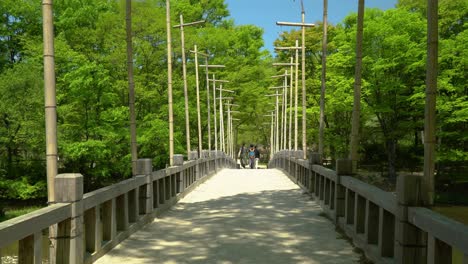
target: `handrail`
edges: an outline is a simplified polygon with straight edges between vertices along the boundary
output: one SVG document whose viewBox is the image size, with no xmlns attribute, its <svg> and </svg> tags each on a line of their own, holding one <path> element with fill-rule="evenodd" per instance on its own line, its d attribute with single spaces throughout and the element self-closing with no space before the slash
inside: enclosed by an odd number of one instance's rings
<svg viewBox="0 0 468 264">
<path fill-rule="evenodd" d="M 351 190 L 357 193 L 376 204 L 395 215 L 397 209 L 396 196 L 392 193 L 384 191 L 374 186 L 364 182 L 358 179 L 348 176 L 342 176 L 340 179 L 342 185 Z"/>
<path fill-rule="evenodd" d="M 458 249 L 468 256 L 468 226 L 440 214 L 429 209 L 420 207 L 408 207 L 408 216 L 409 222 L 428 233 L 449 245 Z"/>
<path fill-rule="evenodd" d="M 338 160 L 336 168 L 340 168 L 339 172 L 321 166 L 321 157 L 317 154 L 308 155 L 311 160 L 304 160 L 300 158 L 302 153 L 284 150 L 279 152 L 269 161 L 269 168 L 280 168 L 295 182 L 313 196 L 326 215 L 350 237 L 355 245 L 363 249 L 367 257 L 378 263 L 411 263 L 423 261 L 430 263 L 448 263 L 452 257 L 453 252 L 462 252 L 464 263 L 468 260 L 468 226 L 448 218 L 426 208 L 410 206 L 417 203 L 417 193 L 420 179 L 416 176 L 403 176 L 398 178 L 397 193 L 387 192 L 351 176 L 352 164 L 350 160 Z"/>
<path fill-rule="evenodd" d="M 54 224 L 62 221 L 70 217 L 71 213 L 71 208 L 70 204 L 54 204 L 47 207 L 39 209 L 30 213 L 5 221 L 0 223 L 0 248 L 7 246 L 14 242 L 22 239 L 27 236 L 43 230 Z"/>
<path fill-rule="evenodd" d="M 0 250 L 14 242 L 19 240 L 22 249 L 19 253 L 21 258 L 41 260 L 41 241 L 40 237 L 43 230 L 58 224 L 58 229 L 62 228 L 62 232 L 73 232 L 77 235 L 59 236 L 55 239 L 79 240 L 73 243 L 77 248 L 70 248 L 70 256 L 61 256 L 65 258 L 56 262 L 68 262 L 68 258 L 74 256 L 76 263 L 92 263 L 100 256 L 104 254 L 132 233 L 174 204 L 219 169 L 230 167 L 235 168 L 235 160 L 220 152 L 213 151 L 209 152 L 205 151 L 203 158 L 183 162 L 183 164 L 152 172 L 150 159 L 143 159 L 138 161 L 142 164 L 140 175 L 85 194 L 77 200 L 55 204 L 7 221 L 0 223 Z M 79 190 L 82 183 L 75 182 L 74 184 L 66 184 L 62 186 L 72 186 L 73 190 Z M 83 222 L 86 226 L 84 235 L 81 227 L 71 230 L 72 226 Z M 83 249 L 80 245 L 84 246 L 88 254 L 82 255 Z"/>
</svg>

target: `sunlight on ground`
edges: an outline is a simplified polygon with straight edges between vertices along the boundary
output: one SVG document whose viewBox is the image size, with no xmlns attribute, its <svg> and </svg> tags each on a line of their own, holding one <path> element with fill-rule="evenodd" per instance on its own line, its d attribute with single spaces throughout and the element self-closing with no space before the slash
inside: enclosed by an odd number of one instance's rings
<svg viewBox="0 0 468 264">
<path fill-rule="evenodd" d="M 354 252 L 352 246 L 342 239 L 337 239 L 334 225 L 319 215 L 320 207 L 306 195 L 291 181 L 278 170 L 223 170 L 223 171 L 195 189 L 170 210 L 123 242 L 96 263 L 119 263 L 132 264 L 155 263 L 198 263 L 202 264 L 213 263 L 247 263 L 251 264 L 318 263 L 341 264 L 358 263 L 359 255 Z"/>
</svg>

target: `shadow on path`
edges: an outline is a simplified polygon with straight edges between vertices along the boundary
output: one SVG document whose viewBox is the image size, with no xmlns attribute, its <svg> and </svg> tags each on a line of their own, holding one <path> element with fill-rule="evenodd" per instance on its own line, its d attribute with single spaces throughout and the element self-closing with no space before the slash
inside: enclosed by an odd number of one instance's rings
<svg viewBox="0 0 468 264">
<path fill-rule="evenodd" d="M 201 186 L 185 199 L 158 219 L 130 237 L 98 261 L 98 263 L 256 263 L 358 263 L 359 256 L 345 240 L 337 239 L 338 235 L 334 230 L 334 226 L 326 219 L 320 216 L 321 209 L 305 195 L 285 176 L 274 170 L 261 170 L 263 173 L 248 171 L 240 173 L 238 169 L 233 176 L 224 172 Z M 232 184 L 239 181 L 249 193 L 235 192 Z M 218 198 L 209 197 L 217 194 Z M 234 183 L 230 180 L 234 176 Z M 265 182 L 271 184 L 266 187 Z M 267 190 L 277 188 L 280 190 Z"/>
</svg>

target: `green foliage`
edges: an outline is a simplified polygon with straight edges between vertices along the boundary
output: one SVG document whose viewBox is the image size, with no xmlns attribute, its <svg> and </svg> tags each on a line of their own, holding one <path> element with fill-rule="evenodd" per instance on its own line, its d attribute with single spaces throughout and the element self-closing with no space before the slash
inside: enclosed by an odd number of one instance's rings
<svg viewBox="0 0 468 264">
<path fill-rule="evenodd" d="M 395 170 L 419 170 L 422 163 L 423 149 L 421 134 L 424 128 L 424 119 L 426 60 L 426 25 L 425 10 L 426 0 L 400 0 L 398 8 L 385 11 L 366 8 L 364 26 L 361 125 L 361 163 L 366 164 L 376 164 L 381 167 L 387 167 L 389 176 L 395 176 Z M 440 19 L 439 65 L 437 109 L 439 174 L 445 168 L 468 161 L 467 120 L 467 91 L 466 87 L 468 56 L 466 21 L 468 16 L 468 2 L 461 0 L 452 1 L 441 0 L 439 5 Z M 346 157 L 348 152 L 353 94 L 355 56 L 356 14 L 350 14 L 341 24 L 329 26 L 325 122 L 326 126 L 325 135 L 326 156 L 332 159 Z M 318 110 L 321 51 L 320 43 L 322 31 L 320 22 L 317 27 L 306 30 L 306 46 L 308 101 L 308 129 L 310 146 L 317 145 Z M 294 30 L 283 34 L 275 41 L 275 46 L 294 46 L 295 39 L 300 39 L 300 31 Z M 289 61 L 289 54 L 283 52 L 277 55 L 280 62 Z M 451 166 L 442 166 L 445 162 Z"/>
<path fill-rule="evenodd" d="M 130 176 L 128 89 L 126 66 L 125 17 L 125 1 L 89 0 L 70 0 L 54 2 L 55 45 L 58 136 L 59 172 L 79 172 L 85 176 L 85 192 Z M 0 11 L 5 19 L 0 26 L 0 177 L 2 197 L 24 199 L 45 196 L 45 160 L 42 51 L 42 26 L 40 2 L 27 0 L 17 1 L 6 0 L 0 3 Z M 188 73 L 190 122 L 193 147 L 197 145 L 197 129 L 194 68 L 193 54 L 188 52 L 196 43 L 200 51 L 210 54 L 209 64 L 226 64 L 228 71 L 218 71 L 216 78 L 229 80 L 237 86 L 229 84 L 225 88 L 237 90 L 236 102 L 249 111 L 241 117 L 240 124 L 246 124 L 246 138 L 259 134 L 253 129 L 259 121 L 257 104 L 261 107 L 262 92 L 267 85 L 263 80 L 269 77 L 268 53 L 259 50 L 263 47 L 262 30 L 254 26 L 237 26 L 230 20 L 225 19 L 229 14 L 224 0 L 202 1 L 172 1 L 172 25 L 179 24 L 179 14 L 183 14 L 185 22 L 206 19 L 205 25 L 185 28 L 185 39 Z M 132 12 L 137 125 L 138 156 L 153 158 L 154 168 L 164 168 L 168 162 L 168 130 L 166 37 L 165 9 L 164 1 L 133 1 Z M 175 152 L 185 154 L 185 121 L 182 82 L 180 41 L 180 29 L 173 29 L 172 35 L 173 55 L 173 75 Z M 203 128 L 207 128 L 206 85 L 203 68 L 200 72 Z M 204 148 L 208 147 L 206 131 L 204 137 Z M 266 130 L 264 136 L 255 140 L 263 140 L 268 135 Z M 201 56 L 200 64 L 205 62 Z"/>
<path fill-rule="evenodd" d="M 86 191 L 97 188 L 130 176 L 128 89 L 126 66 L 125 1 L 89 0 L 69 0 L 54 2 L 59 158 L 59 172 L 78 172 L 84 174 Z M 423 129 L 426 50 L 425 0 L 400 0 L 398 8 L 386 11 L 367 9 L 364 26 L 363 90 L 361 152 L 363 161 L 381 164 L 394 162 L 398 168 L 416 170 L 422 155 L 421 133 Z M 42 49 L 42 25 L 40 1 L 22 0 L 5 0 L 0 2 L 0 12 L 4 18 L 0 23 L 0 177 L 2 197 L 26 199 L 45 195 L 45 160 Z M 239 105 L 234 124 L 237 142 L 269 145 L 270 117 L 265 116 L 273 107 L 270 87 L 282 85 L 282 80 L 271 79 L 272 75 L 283 74 L 286 69 L 270 67 L 272 62 L 290 62 L 291 53 L 281 52 L 275 59 L 263 48 L 262 29 L 252 25 L 235 25 L 223 0 L 172 1 L 172 25 L 179 24 L 179 15 L 183 14 L 185 23 L 205 19 L 206 24 L 184 28 L 187 60 L 191 143 L 193 150 L 197 144 L 194 55 L 188 52 L 196 43 L 199 51 L 209 54 L 208 64 L 226 64 L 226 69 L 210 70 L 210 78 L 230 80 L 222 87 L 235 91 L 233 103 Z M 168 117 L 165 0 L 133 1 L 132 12 L 137 125 L 138 156 L 153 158 L 154 168 L 164 168 L 168 162 Z M 466 86 L 468 58 L 467 2 L 463 0 L 440 0 L 439 88 L 437 100 L 438 118 L 438 161 L 442 164 L 457 164 L 468 161 L 468 94 Z M 348 152 L 354 79 L 356 14 L 350 14 L 340 25 L 329 25 L 326 106 L 326 156 L 333 159 L 346 156 Z M 317 27 L 306 30 L 306 68 L 308 141 L 310 146 L 316 145 L 318 131 L 322 25 L 317 22 Z M 172 28 L 175 152 L 185 154 L 185 121 L 180 37 L 180 29 Z M 204 148 L 208 148 L 205 69 L 200 68 L 201 108 Z M 276 42 L 276 46 L 293 46 L 301 31 L 294 30 L 282 34 Z M 205 58 L 199 56 L 199 64 L 205 64 Z"/>
</svg>

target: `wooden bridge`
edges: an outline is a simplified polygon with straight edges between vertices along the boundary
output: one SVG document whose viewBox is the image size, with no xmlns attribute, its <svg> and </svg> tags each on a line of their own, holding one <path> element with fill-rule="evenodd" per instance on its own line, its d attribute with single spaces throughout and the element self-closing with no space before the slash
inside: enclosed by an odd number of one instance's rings
<svg viewBox="0 0 468 264">
<path fill-rule="evenodd" d="M 41 263 L 44 259 L 52 263 L 222 263 L 359 263 L 359 255 L 354 252 L 352 246 L 343 239 L 343 233 L 375 263 L 468 263 L 468 227 L 425 208 L 411 206 L 418 196 L 419 182 L 416 176 L 399 177 L 396 194 L 385 192 L 350 176 L 351 164 L 350 160 L 337 160 L 336 171 L 320 166 L 312 153 L 307 160 L 303 160 L 303 151 L 279 151 L 271 161 L 268 170 L 236 170 L 236 161 L 221 152 L 204 151 L 202 158 L 185 161 L 176 158 L 176 166 L 153 172 L 150 159 L 139 159 L 137 177 L 83 195 L 83 176 L 79 174 L 60 174 L 56 179 L 58 203 L 0 224 L 0 249 L 14 242 L 19 241 L 18 263 Z M 49 239 L 56 255 L 42 254 L 42 237 L 50 227 L 57 228 L 57 236 Z M 202 186 L 197 186 L 212 178 Z"/>
</svg>

